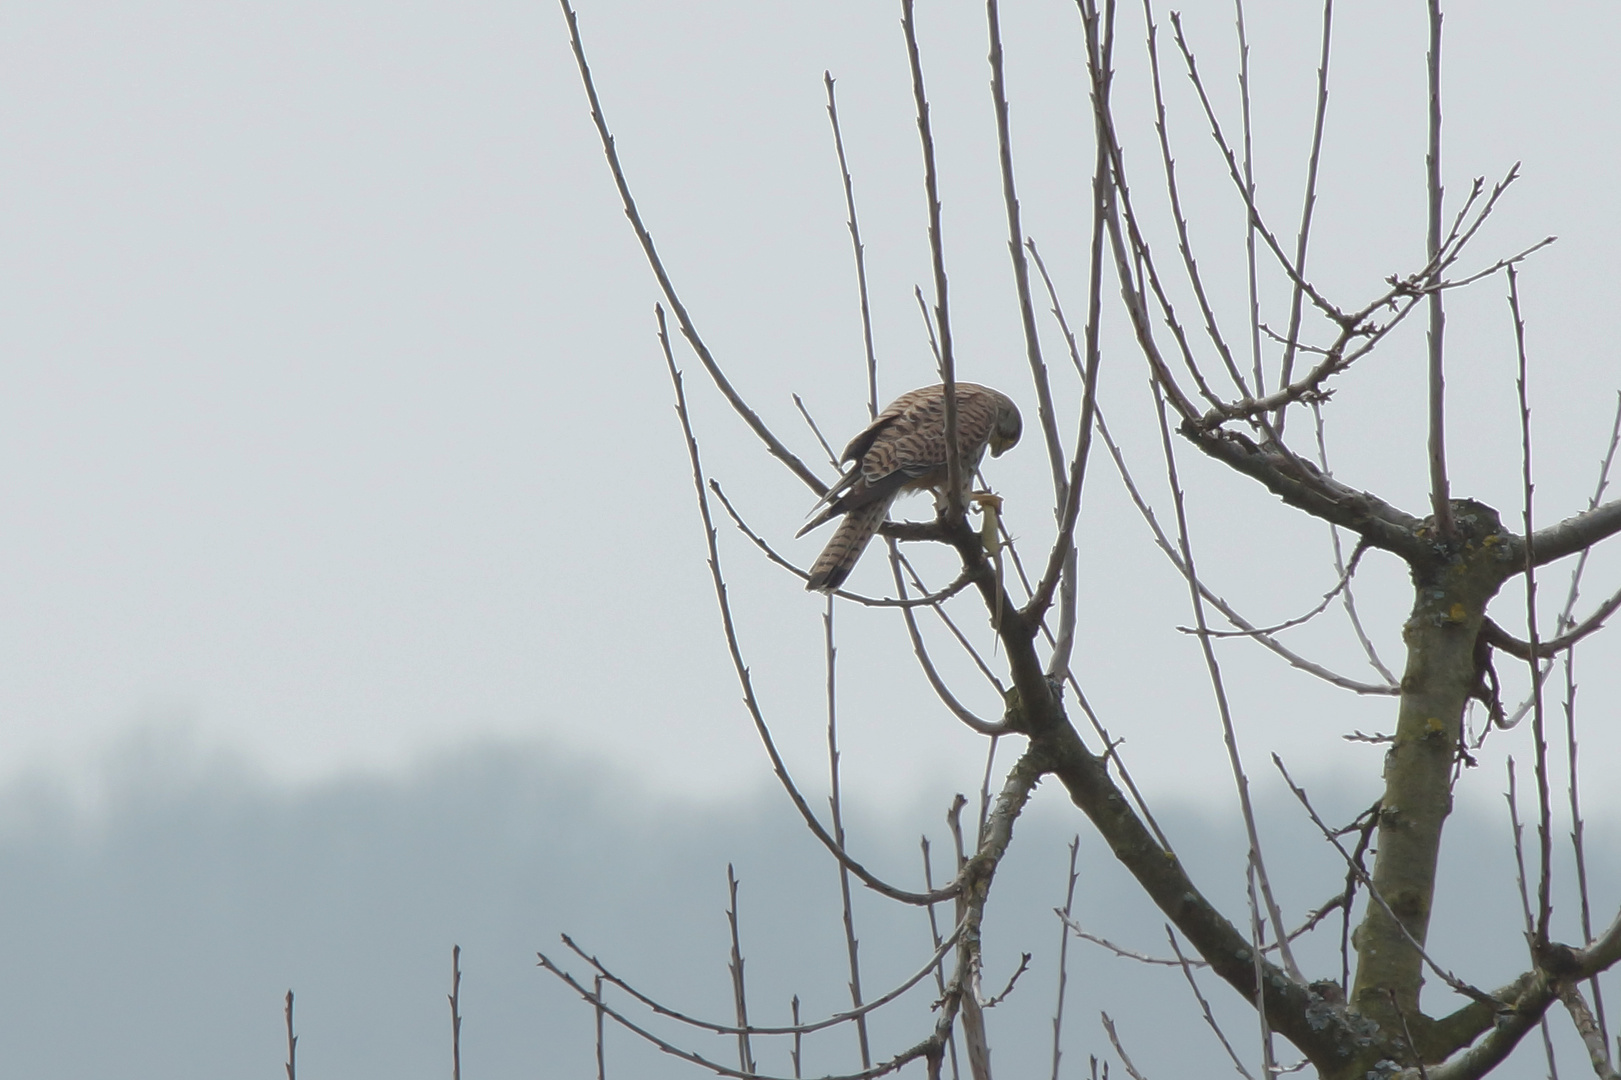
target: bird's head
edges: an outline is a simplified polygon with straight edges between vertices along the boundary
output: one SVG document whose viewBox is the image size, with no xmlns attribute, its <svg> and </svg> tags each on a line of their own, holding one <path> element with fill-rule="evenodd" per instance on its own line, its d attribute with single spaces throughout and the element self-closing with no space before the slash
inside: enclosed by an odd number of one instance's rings
<svg viewBox="0 0 1621 1080">
<path fill-rule="evenodd" d="M 1019 410 L 1012 400 L 997 392 L 997 408 L 995 421 L 988 442 L 992 457 L 999 456 L 1018 442 L 1022 432 L 1022 420 Z"/>
</svg>

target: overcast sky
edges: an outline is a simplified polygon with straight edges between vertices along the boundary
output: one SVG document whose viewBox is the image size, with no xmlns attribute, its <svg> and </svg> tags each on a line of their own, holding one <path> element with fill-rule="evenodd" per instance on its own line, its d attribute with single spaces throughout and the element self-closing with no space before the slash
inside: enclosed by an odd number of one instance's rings
<svg viewBox="0 0 1621 1080">
<path fill-rule="evenodd" d="M 0 21 L 0 756 L 11 840 L 25 849 L 124 807 L 132 761 L 298 801 L 369 783 L 412 787 L 439 763 L 493 744 L 658 800 L 661 815 L 771 805 L 778 799 L 723 650 L 688 471 L 652 326 L 656 288 L 624 219 L 590 122 L 559 10 L 549 3 L 12 2 Z M 789 397 L 797 392 L 837 445 L 866 417 L 860 322 L 821 76 L 835 75 L 868 256 L 883 398 L 935 380 L 912 289 L 929 283 L 915 123 L 894 5 L 585 0 L 580 22 L 631 183 L 693 317 L 740 390 L 809 462 L 818 454 Z M 1468 270 L 1557 234 L 1524 269 L 1540 523 L 1579 511 L 1590 497 L 1621 384 L 1610 319 L 1616 282 L 1620 14 L 1599 3 L 1470 3 L 1447 16 L 1445 176 L 1450 208 L 1478 175 L 1523 174 L 1462 264 Z M 1216 725 L 1182 587 L 1101 456 L 1086 486 L 1077 674 L 1148 792 L 1217 807 L 1231 795 Z M 1355 305 L 1423 262 L 1423 5 L 1369 1 L 1339 11 L 1312 271 L 1327 293 Z M 1004 388 L 1035 418 L 1007 259 L 980 6 L 926 2 L 918 15 L 940 152 L 960 376 Z M 908 843 L 955 791 L 977 789 L 984 747 L 931 697 L 893 613 L 838 608 L 847 794 Z M 1091 146 L 1074 5 L 1007 4 L 1004 29 L 1025 230 L 1040 243 L 1074 323 L 1081 321 Z M 1326 533 L 1242 478 L 1183 454 L 1194 538 L 1208 583 L 1259 625 L 1301 614 L 1335 583 Z M 1221 645 L 1250 767 L 1264 789 L 1267 751 L 1363 806 L 1378 793 L 1380 751 L 1340 737 L 1393 726 L 1393 700 L 1346 696 L 1240 641 Z M 791 765 L 812 779 L 825 772 L 821 603 L 727 529 L 721 541 L 747 659 Z M 1520 467 L 1509 320 L 1500 276 L 1447 301 L 1452 492 L 1495 505 L 1518 530 Z M 1326 436 L 1338 477 L 1423 514 L 1422 327 L 1414 323 L 1340 383 Z M 1319 12 L 1297 2 L 1249 5 L 1258 200 L 1282 236 L 1294 235 L 1311 121 Z M 1200 262 L 1229 333 L 1244 336 L 1243 217 L 1172 53 L 1164 52 L 1171 123 Z M 792 540 L 810 497 L 729 412 L 688 354 L 681 354 L 707 466 L 758 529 L 792 558 L 808 563 L 823 536 Z M 1621 823 L 1614 647 L 1600 642 L 1581 667 L 1587 807 L 1595 823 Z M 1111 313 L 1102 400 L 1151 503 L 1170 511 L 1140 364 Z M 1123 12 L 1117 97 L 1140 198 L 1160 199 L 1137 11 Z M 989 466 L 1015 533 L 1037 552 L 1051 528 L 1039 439 Z M 1356 582 L 1364 618 L 1387 663 L 1398 666 L 1409 582 L 1397 561 L 1370 553 Z M 1187 11 L 1185 24 L 1225 123 L 1238 123 L 1232 8 L 1212 2 Z M 1525 730 L 1491 738 L 1458 798 L 1486 816 L 1500 814 L 1504 755 L 1529 753 Z M 1372 673 L 1333 612 L 1291 638 L 1306 654 L 1361 679 Z M 1579 614 L 1621 585 L 1621 557 L 1610 549 L 1589 562 Z M 1059 335 L 1044 317 L 1042 334 L 1069 418 L 1079 399 Z M 1262 319 L 1286 323 L 1288 290 L 1263 266 Z M 1545 628 L 1569 587 L 1564 563 L 1541 579 Z M 1517 581 L 1492 610 L 1512 630 L 1525 625 Z M 887 577 L 873 559 L 852 584 L 878 593 Z M 998 708 L 987 687 L 960 683 L 974 708 Z"/>
</svg>

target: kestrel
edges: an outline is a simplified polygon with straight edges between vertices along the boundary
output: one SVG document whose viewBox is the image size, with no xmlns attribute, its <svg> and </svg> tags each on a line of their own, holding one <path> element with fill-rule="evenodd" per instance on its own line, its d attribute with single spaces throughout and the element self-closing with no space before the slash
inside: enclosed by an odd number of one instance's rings
<svg viewBox="0 0 1621 1080">
<path fill-rule="evenodd" d="M 843 584 L 899 494 L 930 489 L 943 489 L 947 480 L 944 386 L 939 384 L 914 390 L 896 399 L 846 447 L 841 461 L 853 464 L 817 505 L 821 510 L 796 536 L 800 536 L 840 513 L 845 517 L 812 566 L 806 587 L 828 593 Z M 1018 442 L 1023 426 L 1018 408 L 1008 397 L 994 389 L 971 383 L 956 382 L 958 454 L 965 484 L 988 447 L 996 457 Z"/>
</svg>

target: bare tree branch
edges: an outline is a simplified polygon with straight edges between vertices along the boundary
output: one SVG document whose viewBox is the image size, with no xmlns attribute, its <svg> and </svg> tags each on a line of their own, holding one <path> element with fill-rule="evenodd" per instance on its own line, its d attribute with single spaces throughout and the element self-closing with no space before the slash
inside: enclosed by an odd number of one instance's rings
<svg viewBox="0 0 1621 1080">
<path fill-rule="evenodd" d="M 1428 366 L 1429 463 L 1431 507 L 1438 533 L 1450 541 L 1457 531 L 1452 514 L 1445 453 L 1443 341 L 1445 322 L 1442 293 L 1438 290 L 1429 293 Z M 1428 150 L 1426 156 L 1428 203 L 1427 255 L 1433 267 L 1440 259 L 1443 193 L 1441 178 L 1441 59 L 1442 17 L 1440 0 L 1428 0 L 1430 43 L 1427 58 L 1429 98 Z"/>
<path fill-rule="evenodd" d="M 1027 356 L 1038 401 L 1038 417 L 1048 456 L 1056 506 L 1065 502 L 1064 458 L 1046 365 L 1042 356 L 1031 294 L 1028 265 L 1023 245 L 1024 237 L 1014 176 L 1008 104 L 1003 65 L 1003 50 L 997 0 L 987 0 L 986 9 L 988 27 L 992 101 L 997 125 L 999 160 L 1008 228 L 1008 241 Z"/>
<path fill-rule="evenodd" d="M 1612 1062 L 1608 1042 L 1576 986 L 1572 984 L 1560 984 L 1559 997 L 1564 1004 L 1587 1050 L 1595 1073 L 1599 1080 L 1621 1080 L 1621 1074 L 1616 1071 Z"/>
<path fill-rule="evenodd" d="M 793 782 L 777 749 L 754 693 L 751 677 L 741 654 L 719 559 L 716 531 L 712 521 L 698 448 L 688 417 L 681 375 L 674 362 L 662 307 L 655 306 L 659 330 L 658 337 L 675 392 L 678 414 L 689 454 L 701 518 L 709 554 L 709 564 L 730 656 L 744 695 L 744 701 L 779 780 L 810 830 L 829 852 L 869 887 L 882 894 L 906 903 L 920 905 L 936 900 L 954 897 L 961 888 L 961 882 L 954 882 L 937 895 L 915 893 L 889 885 L 848 857 L 820 823 Z"/>
<path fill-rule="evenodd" d="M 1182 972 L 1200 1007 L 1204 1019 L 1216 1036 L 1239 1074 L 1249 1080 L 1253 1078 L 1236 1053 L 1215 1019 L 1208 1002 L 1197 985 L 1192 969 L 1193 965 L 1181 951 L 1173 929 L 1168 924 L 1165 929 L 1170 944 Z"/>
<path fill-rule="evenodd" d="M 1249 215 L 1256 229 L 1290 278 L 1325 315 L 1342 326 L 1348 325 L 1350 317 L 1326 299 L 1306 280 L 1294 272 L 1294 267 L 1271 231 L 1265 224 L 1242 177 L 1233 151 L 1227 142 L 1199 74 L 1193 52 L 1184 35 L 1179 14 L 1174 12 L 1171 17 L 1175 39 L 1184 59 L 1190 80 L 1194 85 L 1215 139 L 1227 164 L 1230 177 L 1243 195 Z"/>
<path fill-rule="evenodd" d="M 915 655 L 928 681 L 941 701 L 953 715 L 975 732 L 995 736 L 1006 730 L 1003 725 L 982 719 L 958 700 L 940 675 L 929 655 L 911 609 L 907 606 L 902 612 Z M 891 540 L 890 558 L 897 592 L 904 598 L 906 594 L 906 586 L 900 574 L 900 554 Z"/>
<path fill-rule="evenodd" d="M 1355 548 L 1349 565 L 1341 570 L 1339 580 L 1317 605 L 1304 614 L 1265 628 L 1233 631 L 1203 630 L 1179 626 L 1179 632 L 1194 634 L 1202 633 L 1212 638 L 1247 637 L 1261 634 L 1272 635 L 1308 622 L 1324 611 L 1336 596 L 1340 595 L 1347 587 L 1361 556 L 1367 549 L 1367 544 L 1361 543 Z"/>
<path fill-rule="evenodd" d="M 935 288 L 935 320 L 939 338 L 940 375 L 943 386 L 947 477 L 945 498 L 946 514 L 952 521 L 962 517 L 963 466 L 957 435 L 958 414 L 952 332 L 949 315 L 948 284 L 944 261 L 940 206 L 932 130 L 915 28 L 914 0 L 901 0 L 903 32 L 905 36 L 923 158 L 929 244 Z"/>
<path fill-rule="evenodd" d="M 1144 0 L 1144 13 L 1147 24 L 1147 47 L 1156 113 L 1155 120 L 1172 217 L 1177 230 L 1178 244 L 1187 277 L 1205 323 L 1206 332 L 1222 361 L 1229 376 L 1242 395 L 1247 398 L 1264 392 L 1264 387 L 1258 386 L 1253 390 L 1240 372 L 1220 331 L 1193 253 L 1176 177 L 1174 158 L 1170 147 L 1157 45 L 1157 31 L 1150 0 Z"/>
<path fill-rule="evenodd" d="M 1532 681 L 1534 766 L 1538 795 L 1539 819 L 1538 830 L 1539 850 L 1538 915 L 1535 929 L 1534 948 L 1547 946 L 1552 907 L 1551 896 L 1551 805 L 1542 685 L 1543 676 L 1539 661 L 1540 640 L 1536 612 L 1536 585 L 1533 541 L 1524 546 L 1524 568 L 1529 646 L 1527 661 Z M 1510 307 L 1513 319 L 1517 351 L 1517 386 L 1522 442 L 1522 487 L 1524 535 L 1534 537 L 1533 513 L 1532 448 L 1524 326 L 1519 303 L 1516 271 L 1512 266 L 1507 269 Z M 1435 39 L 1433 49 L 1439 50 L 1439 0 L 1430 0 Z"/>
<path fill-rule="evenodd" d="M 1513 851 L 1516 869 L 1516 883 L 1521 903 L 1525 940 L 1532 946 L 1531 953 L 1534 959 L 1538 952 L 1537 921 L 1532 912 L 1526 876 L 1522 837 L 1522 828 L 1518 813 L 1518 797 L 1514 757 L 1510 756 L 1507 760 L 1508 789 L 1506 796 L 1510 814 Z M 1545 1014 L 1539 1023 L 1550 1076 L 1557 1076 L 1556 1057 L 1548 1020 Z"/>
<path fill-rule="evenodd" d="M 731 977 L 737 1021 L 738 1035 L 739 1068 L 746 1074 L 754 1074 L 755 1067 L 749 1033 L 744 976 L 744 960 L 741 953 L 738 919 L 737 892 L 738 884 L 734 874 L 732 864 L 728 863 L 727 870 L 729 901 L 726 913 L 731 939 L 731 952 L 728 970 Z"/>
<path fill-rule="evenodd" d="M 1110 1041 L 1128 1074 L 1134 1080 L 1145 1080 L 1144 1076 L 1136 1068 L 1121 1044 L 1113 1021 L 1105 1011 L 1102 1015 L 1102 1022 Z"/>
<path fill-rule="evenodd" d="M 569 27 L 572 46 L 600 139 L 628 218 L 660 287 L 684 335 L 713 381 L 737 413 L 775 456 L 819 496 L 827 493 L 827 485 L 778 439 L 733 387 L 696 330 L 663 265 L 650 234 L 643 223 L 628 184 L 603 113 L 583 47 L 576 14 L 568 0 L 559 0 Z"/>
<path fill-rule="evenodd" d="M 883 995 L 853 1009 L 834 1014 L 819 1021 L 783 1026 L 752 1025 L 745 1028 L 696 1018 L 673 1009 L 648 996 L 609 970 L 595 955 L 587 953 L 566 934 L 560 936 L 563 944 L 591 966 L 604 981 L 621 989 L 653 1012 L 686 1025 L 721 1035 L 749 1034 L 762 1036 L 803 1035 L 830 1028 L 868 1015 L 900 997 L 935 970 L 941 960 L 956 942 L 961 930 L 959 926 L 937 944 L 929 962 L 907 979 Z"/>
<path fill-rule="evenodd" d="M 1372 898 L 1401 928 L 1407 942 L 1438 977 L 1455 991 L 1478 1003 L 1496 1007 L 1502 1004 L 1498 999 L 1477 988 L 1444 969 L 1425 951 L 1422 944 L 1414 939 L 1394 913 L 1385 899 L 1351 854 L 1345 851 L 1334 832 L 1327 827 L 1312 806 L 1304 789 L 1295 783 L 1278 755 L 1274 752 L 1272 759 L 1291 791 L 1301 803 L 1314 823 L 1335 848 Z"/>
<path fill-rule="evenodd" d="M 867 366 L 869 417 L 876 417 L 878 411 L 877 366 L 872 329 L 863 245 L 861 240 L 853 191 L 853 181 L 848 167 L 838 115 L 834 87 L 835 81 L 829 72 L 823 71 L 829 113 L 848 211 L 848 225 L 853 247 Z"/>
<path fill-rule="evenodd" d="M 1609 617 L 1621 608 L 1621 590 L 1605 601 L 1589 616 L 1566 633 L 1538 644 L 1536 651 L 1537 656 L 1545 660 L 1557 653 L 1571 648 L 1580 641 L 1603 627 Z M 1532 650 L 1529 642 L 1514 637 L 1494 621 L 1488 619 L 1483 626 L 1483 635 L 1489 644 L 1520 659 L 1530 659 Z"/>
<path fill-rule="evenodd" d="M 1197 572 L 1192 551 L 1190 531 L 1162 394 L 1156 390 L 1155 397 L 1160 424 L 1161 442 L 1177 523 L 1179 545 L 1199 634 L 1200 643 L 1215 699 L 1230 767 L 1236 788 L 1249 846 L 1249 859 L 1259 883 L 1267 913 L 1280 947 L 1280 955 L 1288 975 L 1297 982 L 1304 981 L 1287 942 L 1286 931 L 1267 876 L 1246 775 L 1242 763 L 1224 680 L 1208 634 L 1203 598 L 1197 586 Z M 1257 969 L 1257 983 L 1265 974 Z"/>
<path fill-rule="evenodd" d="M 831 594 L 868 607 L 906 608 L 938 605 L 958 593 L 970 583 L 971 579 L 965 573 L 951 584 L 938 592 L 914 598 L 873 598 L 842 589 L 833 590 Z M 796 575 L 802 580 L 808 580 L 809 574 L 776 552 L 769 543 L 749 526 L 727 497 L 719 483 L 711 478 L 708 484 L 740 532 L 756 545 L 770 561 Z"/>
<path fill-rule="evenodd" d="M 1308 159 L 1307 178 L 1293 269 L 1294 282 L 1291 300 L 1290 316 L 1279 380 L 1280 387 L 1288 385 L 1291 380 L 1303 310 L 1304 289 L 1300 283 L 1304 280 L 1307 259 L 1308 241 L 1316 199 L 1316 189 L 1328 98 L 1328 80 L 1333 12 L 1333 0 L 1324 0 L 1320 59 L 1318 69 L 1318 90 L 1311 147 Z M 1280 438 L 1285 426 L 1286 406 L 1280 406 L 1272 422 Z"/>
<path fill-rule="evenodd" d="M 739 1071 L 677 1046 L 638 1025 L 613 1008 L 604 1003 L 568 973 L 557 967 L 543 954 L 538 954 L 540 966 L 555 976 L 585 1001 L 627 1030 L 637 1035 L 664 1053 L 712 1071 L 719 1075 L 744 1080 L 788 1080 L 751 1071 Z M 886 1062 L 860 1072 L 827 1077 L 823 1080 L 870 1080 L 896 1071 L 909 1062 L 927 1056 L 939 1047 L 938 1031 L 928 1038 L 900 1053 Z"/>
<path fill-rule="evenodd" d="M 829 803 L 834 838 L 842 850 L 846 847 L 842 815 L 842 794 L 840 780 L 840 755 L 837 738 L 836 649 L 834 641 L 834 600 L 828 596 L 824 615 L 827 707 L 828 723 L 827 733 L 830 785 Z M 850 979 L 848 984 L 853 1009 L 861 1009 L 862 999 L 859 957 L 859 944 L 855 932 L 852 900 L 848 872 L 841 863 L 839 869 L 842 922 L 846 943 Z M 855 1021 L 863 1069 L 872 1065 L 868 1030 L 864 1015 Z"/>
<path fill-rule="evenodd" d="M 1372 641 L 1364 629 L 1355 605 L 1353 591 L 1348 583 L 1344 593 L 1344 606 L 1348 620 L 1370 664 L 1386 681 L 1388 685 L 1395 686 L 1398 682 L 1397 678 L 1381 660 Z M 1315 402 L 1312 406 L 1314 426 L 1319 455 L 1319 465 L 1325 474 L 1331 475 L 1326 447 L 1326 427 L 1320 405 Z M 1336 570 L 1343 574 L 1345 570 L 1338 528 L 1330 523 L 1329 531 Z M 1282 423 L 1280 410 L 1279 426 Z"/>
<path fill-rule="evenodd" d="M 1554 525 L 1539 529 L 1530 539 L 1535 565 L 1540 566 L 1579 552 L 1621 531 L 1621 500 L 1607 503 L 1568 518 Z"/>
<path fill-rule="evenodd" d="M 1053 1023 L 1052 1080 L 1059 1080 L 1060 1063 L 1061 1059 L 1062 1024 L 1068 973 L 1067 962 L 1069 933 L 1068 928 L 1072 914 L 1075 888 L 1078 880 L 1076 868 L 1080 838 L 1077 833 L 1069 847 L 1069 859 L 1065 903 L 1061 909 L 1054 909 L 1061 922 L 1061 937 L 1058 958 L 1058 978 Z"/>
</svg>

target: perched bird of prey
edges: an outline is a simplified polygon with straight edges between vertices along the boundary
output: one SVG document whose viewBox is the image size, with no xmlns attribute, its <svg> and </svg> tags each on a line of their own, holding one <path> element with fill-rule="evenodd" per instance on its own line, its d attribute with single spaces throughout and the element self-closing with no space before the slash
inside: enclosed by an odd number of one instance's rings
<svg viewBox="0 0 1621 1080">
<path fill-rule="evenodd" d="M 947 482 L 945 386 L 933 385 L 908 392 L 894 401 L 846 447 L 841 461 L 853 464 L 817 505 L 821 511 L 796 535 L 800 536 L 841 513 L 845 517 L 812 566 L 806 588 L 827 593 L 843 584 L 899 494 L 930 489 L 943 489 Z M 987 446 L 996 457 L 1019 441 L 1022 428 L 1020 413 L 1010 398 L 993 389 L 972 383 L 956 382 L 958 456 L 965 487 Z"/>
</svg>

